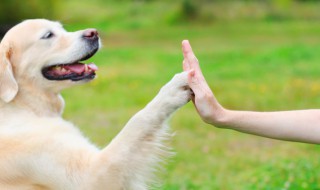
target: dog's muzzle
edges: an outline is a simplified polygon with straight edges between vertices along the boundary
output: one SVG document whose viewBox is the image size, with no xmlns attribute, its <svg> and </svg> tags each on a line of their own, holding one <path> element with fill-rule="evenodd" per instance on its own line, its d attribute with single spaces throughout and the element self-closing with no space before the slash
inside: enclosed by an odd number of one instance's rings
<svg viewBox="0 0 320 190">
<path fill-rule="evenodd" d="M 85 54 L 78 59 L 69 63 L 61 63 L 52 65 L 45 67 L 42 69 L 42 73 L 45 78 L 49 80 L 69 80 L 73 81 L 88 80 L 94 79 L 96 74 L 95 73 L 98 69 L 96 65 L 93 63 L 86 64 L 82 63 L 80 63 L 80 61 L 84 61 L 92 57 L 98 50 L 100 46 L 99 38 L 98 33 L 96 29 L 88 29 L 83 32 L 81 38 L 86 41 L 85 42 L 86 46 L 85 47 L 86 54 Z"/>
</svg>

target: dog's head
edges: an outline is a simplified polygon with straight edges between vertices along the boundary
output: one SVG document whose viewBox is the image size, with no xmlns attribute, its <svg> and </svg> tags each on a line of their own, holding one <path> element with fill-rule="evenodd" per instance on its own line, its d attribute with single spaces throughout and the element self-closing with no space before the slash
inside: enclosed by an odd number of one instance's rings
<svg viewBox="0 0 320 190">
<path fill-rule="evenodd" d="M 79 62 L 90 58 L 97 52 L 100 46 L 100 41 L 98 36 L 98 32 L 94 29 L 89 29 L 73 32 L 67 32 L 60 23 L 50 21 L 43 19 L 36 19 L 34 20 L 27 20 L 10 29 L 4 37 L 0 44 L 0 99 L 6 102 L 13 100 L 19 90 L 21 84 L 31 84 L 37 88 L 48 91 L 57 92 L 65 88 L 81 82 L 85 82 L 95 78 L 95 72 L 97 68 L 93 63 L 89 64 L 84 64 Z"/>
</svg>

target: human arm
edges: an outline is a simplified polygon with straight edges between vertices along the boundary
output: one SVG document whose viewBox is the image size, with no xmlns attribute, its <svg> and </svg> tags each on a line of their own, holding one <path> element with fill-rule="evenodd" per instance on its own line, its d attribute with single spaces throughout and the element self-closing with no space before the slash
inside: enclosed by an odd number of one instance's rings
<svg viewBox="0 0 320 190">
<path fill-rule="evenodd" d="M 268 112 L 236 111 L 226 109 L 220 105 L 207 83 L 200 69 L 199 63 L 194 54 L 188 41 L 184 40 L 182 43 L 183 52 L 184 56 L 183 67 L 185 71 L 190 71 L 188 81 L 189 84 L 194 93 L 193 102 L 199 114 L 204 121 L 218 127 L 232 129 L 246 133 L 282 140 L 295 141 L 300 142 L 320 144 L 320 110 L 300 110 L 290 111 Z"/>
</svg>

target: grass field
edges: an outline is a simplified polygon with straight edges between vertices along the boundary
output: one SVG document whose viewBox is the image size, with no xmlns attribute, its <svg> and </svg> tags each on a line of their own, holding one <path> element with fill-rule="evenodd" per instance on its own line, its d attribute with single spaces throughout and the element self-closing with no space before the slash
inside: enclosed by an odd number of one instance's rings
<svg viewBox="0 0 320 190">
<path fill-rule="evenodd" d="M 156 94 L 161 87 L 176 73 L 181 72 L 182 57 L 180 44 L 183 39 L 189 39 L 200 62 L 204 73 L 216 96 L 225 107 L 232 109 L 252 110 L 263 111 L 320 108 L 320 22 L 302 20 L 270 21 L 218 21 L 208 24 L 179 24 L 175 25 L 155 24 L 150 25 L 142 20 L 121 25 L 94 20 L 93 22 L 70 23 L 65 26 L 71 30 L 89 27 L 95 27 L 99 29 L 104 46 L 92 60 L 99 66 L 98 78 L 91 83 L 67 90 L 63 94 L 66 101 L 65 118 L 72 121 L 79 126 L 85 135 L 100 146 L 105 146 L 122 128 L 131 116 L 146 105 Z M 229 130 L 218 129 L 202 122 L 190 102 L 175 114 L 170 123 L 176 135 L 169 144 L 177 153 L 166 166 L 167 171 L 162 175 L 165 190 L 210 190 L 214 189 L 229 190 L 281 190 L 288 189 L 297 190 L 304 189 L 313 190 L 320 189 L 319 156 L 320 146 L 278 141 L 244 134 Z"/>
</svg>

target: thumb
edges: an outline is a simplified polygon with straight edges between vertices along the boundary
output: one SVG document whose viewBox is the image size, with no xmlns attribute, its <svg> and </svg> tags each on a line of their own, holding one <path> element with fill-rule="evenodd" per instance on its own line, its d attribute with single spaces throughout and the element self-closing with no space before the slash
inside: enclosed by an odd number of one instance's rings
<svg viewBox="0 0 320 190">
<path fill-rule="evenodd" d="M 195 95 L 200 94 L 202 90 L 201 90 L 202 88 L 199 80 L 196 76 L 195 71 L 194 69 L 190 69 L 192 70 L 188 71 L 188 83 L 190 87 L 194 94 Z"/>
<path fill-rule="evenodd" d="M 207 94 L 212 93 L 212 92 L 204 77 L 198 75 L 194 69 L 191 69 L 188 74 L 188 82 L 189 86 L 193 92 L 196 97 L 200 96 L 204 94 Z"/>
</svg>

